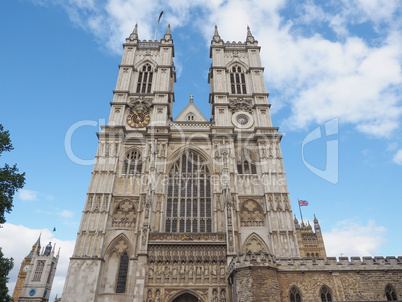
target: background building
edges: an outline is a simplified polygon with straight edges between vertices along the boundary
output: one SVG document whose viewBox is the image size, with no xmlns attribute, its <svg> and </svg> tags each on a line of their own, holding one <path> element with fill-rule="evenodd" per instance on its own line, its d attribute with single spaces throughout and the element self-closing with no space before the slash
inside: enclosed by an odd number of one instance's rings
<svg viewBox="0 0 402 302">
<path fill-rule="evenodd" d="M 59 257 L 59 252 L 55 257 L 54 253 L 55 245 L 53 248 L 51 242 L 41 251 L 40 236 L 33 246 L 31 252 L 26 256 L 21 264 L 17 282 L 12 297 L 12 301 L 15 302 L 36 301 L 41 302 L 49 301 L 49 298 L 56 270 Z"/>
</svg>

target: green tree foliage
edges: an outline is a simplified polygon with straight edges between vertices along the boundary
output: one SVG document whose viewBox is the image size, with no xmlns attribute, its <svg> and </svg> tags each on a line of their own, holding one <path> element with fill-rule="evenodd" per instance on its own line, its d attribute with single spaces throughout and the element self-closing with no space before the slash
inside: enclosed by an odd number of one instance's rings
<svg viewBox="0 0 402 302">
<path fill-rule="evenodd" d="M 5 223 L 5 213 L 10 213 L 13 205 L 13 197 L 16 191 L 24 186 L 25 182 L 25 173 L 19 173 L 16 164 L 10 167 L 7 163 L 3 168 L 0 168 L 0 224 Z M 0 302 L 7 302 L 11 301 L 11 297 L 8 294 L 8 289 L 6 285 L 8 281 L 8 275 L 14 265 L 13 258 L 5 258 L 0 246 Z M 9 132 L 4 130 L 3 126 L 0 123 L 0 157 L 3 152 L 13 150 L 13 148 L 10 137 Z"/>
<path fill-rule="evenodd" d="M 0 302 L 7 302 L 11 301 L 11 298 L 8 294 L 8 290 L 6 285 L 8 281 L 8 277 L 7 277 L 14 265 L 13 260 L 13 258 L 4 258 L 4 253 L 3 255 L 2 251 L 0 247 Z"/>
<path fill-rule="evenodd" d="M 3 168 L 0 168 L 0 224 L 5 223 L 5 213 L 10 213 L 13 206 L 13 197 L 16 191 L 24 186 L 25 182 L 25 173 L 18 173 L 18 169 L 16 165 L 10 166 L 6 163 Z M 13 148 L 10 137 L 9 132 L 4 130 L 3 126 L 0 123 L 0 156 L 5 151 L 9 151 L 13 150 Z"/>
</svg>

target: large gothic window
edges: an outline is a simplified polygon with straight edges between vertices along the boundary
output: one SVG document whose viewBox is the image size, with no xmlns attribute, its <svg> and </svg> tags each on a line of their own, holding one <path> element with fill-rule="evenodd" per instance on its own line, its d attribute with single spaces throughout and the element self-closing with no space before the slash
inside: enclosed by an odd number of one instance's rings
<svg viewBox="0 0 402 302">
<path fill-rule="evenodd" d="M 128 269 L 129 258 L 127 254 L 127 252 L 124 252 L 120 259 L 120 263 L 119 268 L 118 277 L 116 289 L 116 293 L 125 293 L 126 289 L 126 285 Z"/>
<path fill-rule="evenodd" d="M 211 211 L 212 207 L 211 202 L 211 192 L 210 173 L 205 161 L 198 153 L 190 151 L 182 155 L 175 163 L 170 170 L 167 191 L 166 216 L 165 227 L 166 232 L 181 233 L 186 232 L 199 233 L 212 232 Z"/>
<path fill-rule="evenodd" d="M 152 84 L 153 74 L 152 69 L 150 64 L 145 64 L 140 70 L 138 79 L 137 88 L 137 93 L 150 93 Z"/>
<path fill-rule="evenodd" d="M 397 301 L 398 299 L 397 300 L 397 295 L 395 290 L 391 285 L 387 285 L 385 288 L 385 294 L 388 302 L 389 301 Z"/>
<path fill-rule="evenodd" d="M 243 70 L 240 66 L 236 65 L 231 68 L 230 78 L 231 88 L 231 93 L 234 94 L 245 94 L 247 93 L 246 86 L 245 78 L 245 74 Z"/>
<path fill-rule="evenodd" d="M 301 296 L 300 290 L 295 286 L 292 286 L 289 292 L 290 302 L 300 302 L 302 301 Z"/>
<path fill-rule="evenodd" d="M 128 153 L 127 154 L 123 163 L 122 174 L 128 175 L 141 174 L 142 168 L 142 161 L 141 154 L 137 151 L 132 151 Z"/>
<path fill-rule="evenodd" d="M 321 301 L 325 302 L 330 301 L 332 301 L 332 297 L 330 289 L 326 286 L 325 285 L 321 288 L 320 293 L 320 295 Z"/>
</svg>

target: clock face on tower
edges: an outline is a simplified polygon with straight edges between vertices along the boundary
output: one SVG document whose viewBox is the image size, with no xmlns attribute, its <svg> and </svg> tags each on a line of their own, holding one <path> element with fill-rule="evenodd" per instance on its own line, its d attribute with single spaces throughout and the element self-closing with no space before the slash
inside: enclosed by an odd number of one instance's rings
<svg viewBox="0 0 402 302">
<path fill-rule="evenodd" d="M 26 272 L 28 271 L 30 266 L 29 265 L 25 265 L 23 268 L 23 271 Z"/>
<path fill-rule="evenodd" d="M 132 111 L 127 117 L 127 123 L 130 127 L 135 128 L 142 128 L 148 125 L 150 121 L 150 117 L 149 113 L 142 111 Z"/>
</svg>

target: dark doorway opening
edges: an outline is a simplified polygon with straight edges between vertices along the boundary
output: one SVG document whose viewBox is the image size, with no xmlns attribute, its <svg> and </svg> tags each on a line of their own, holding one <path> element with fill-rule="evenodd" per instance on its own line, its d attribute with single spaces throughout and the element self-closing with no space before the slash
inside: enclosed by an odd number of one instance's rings
<svg viewBox="0 0 402 302">
<path fill-rule="evenodd" d="M 199 299 L 193 295 L 188 293 L 185 293 L 175 298 L 172 302 L 199 302 Z"/>
</svg>

